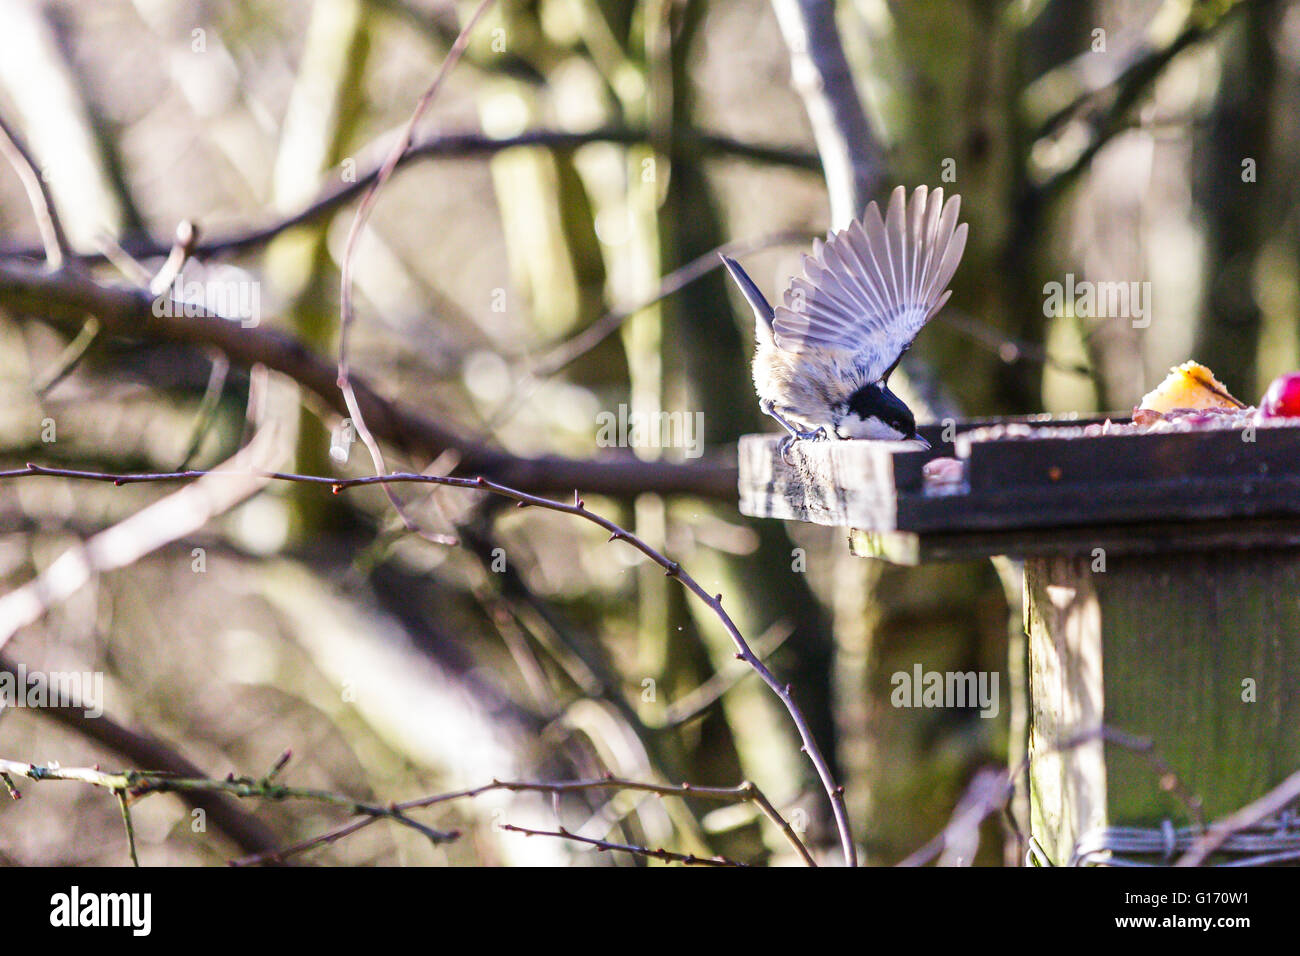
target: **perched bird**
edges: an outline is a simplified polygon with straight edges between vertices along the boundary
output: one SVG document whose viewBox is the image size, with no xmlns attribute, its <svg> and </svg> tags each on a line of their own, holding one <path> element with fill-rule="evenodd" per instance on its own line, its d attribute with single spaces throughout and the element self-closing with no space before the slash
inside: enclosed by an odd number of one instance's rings
<svg viewBox="0 0 1300 956">
<path fill-rule="evenodd" d="M 738 262 L 724 255 L 723 262 L 755 312 L 757 349 L 752 372 L 762 409 L 790 432 L 782 445 L 783 455 L 793 440 L 818 438 L 910 440 L 929 446 L 917 433 L 913 411 L 887 387 L 889 377 L 924 324 L 940 310 L 951 294 L 947 288 L 964 250 L 968 225 L 957 223 L 961 199 L 955 195 L 944 201 L 943 189 L 916 188 L 909 203 L 902 185 L 893 192 L 883 220 L 876 202 L 870 203 L 862 219 L 814 244 L 812 256 L 805 255 L 803 274 L 793 278 L 783 297 L 783 304 L 773 309 Z"/>
</svg>

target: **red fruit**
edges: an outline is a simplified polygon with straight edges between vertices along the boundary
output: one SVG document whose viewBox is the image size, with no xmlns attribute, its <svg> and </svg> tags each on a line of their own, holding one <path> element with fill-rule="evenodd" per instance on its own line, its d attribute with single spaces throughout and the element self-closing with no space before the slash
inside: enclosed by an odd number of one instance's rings
<svg viewBox="0 0 1300 956">
<path fill-rule="evenodd" d="M 1261 417 L 1271 418 L 1300 417 L 1300 373 L 1295 372 L 1281 375 L 1272 382 L 1260 403 L 1259 410 Z"/>
</svg>

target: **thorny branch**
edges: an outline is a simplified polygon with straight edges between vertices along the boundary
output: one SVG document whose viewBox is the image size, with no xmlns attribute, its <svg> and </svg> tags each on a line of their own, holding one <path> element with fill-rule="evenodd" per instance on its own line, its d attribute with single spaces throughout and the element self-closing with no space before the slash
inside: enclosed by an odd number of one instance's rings
<svg viewBox="0 0 1300 956">
<path fill-rule="evenodd" d="M 228 776 L 221 780 L 176 773 L 140 771 L 105 772 L 95 768 L 67 768 L 0 759 L 0 786 L 15 800 L 22 798 L 13 778 L 75 781 L 110 790 L 120 801 L 132 862 L 139 865 L 129 810 L 130 804 L 154 793 L 223 793 L 234 797 L 317 802 L 351 811 L 357 817 L 326 832 L 287 847 L 264 851 L 230 861 L 235 866 L 280 863 L 311 849 L 335 843 L 381 819 L 391 819 L 439 844 L 457 840 L 460 831 L 435 829 L 411 818 L 411 812 L 496 792 L 531 793 L 560 796 L 601 791 L 636 791 L 666 797 L 724 802 L 752 802 L 781 830 L 807 866 L 817 865 L 795 831 L 758 787 L 749 781 L 733 787 L 662 784 L 613 776 L 553 782 L 493 780 L 487 784 L 384 805 L 318 789 L 289 787 L 275 782 L 292 755 L 287 750 L 262 778 Z M 985 820 L 1005 807 L 1024 766 L 978 772 L 953 812 L 950 822 L 935 838 L 899 864 L 903 867 L 922 866 L 937 859 L 939 865 L 971 865 L 979 845 L 979 829 Z M 1258 800 L 1210 826 L 1198 823 L 1204 834 L 1176 865 L 1200 867 L 1225 840 L 1274 816 L 1300 798 L 1299 771 Z M 722 857 L 705 857 L 586 836 L 562 825 L 550 831 L 502 823 L 501 831 L 568 840 L 596 848 L 687 865 L 742 866 L 746 864 Z M 1072 736 L 1050 748 L 1059 753 L 1100 739 L 1148 758 L 1164 789 L 1179 793 L 1192 811 L 1200 801 L 1188 795 L 1156 753 L 1151 741 L 1104 726 Z"/>
<path fill-rule="evenodd" d="M 534 792 L 556 795 L 593 790 L 635 790 L 660 795 L 728 802 L 743 800 L 753 802 L 781 831 L 807 866 L 816 866 L 814 859 L 795 831 L 758 787 L 750 781 L 733 787 L 696 786 L 689 784 L 671 785 L 650 783 L 609 776 L 600 779 L 552 783 L 497 781 L 478 787 L 403 804 L 403 808 L 433 805 L 451 800 L 477 796 L 491 791 Z"/>
<path fill-rule="evenodd" d="M 287 786 L 276 781 L 292 755 L 286 750 L 263 777 L 233 776 L 217 779 L 164 772 L 134 770 L 107 772 L 94 768 L 40 765 L 0 758 L 0 782 L 14 801 L 22 797 L 12 778 L 18 777 L 38 781 L 74 781 L 109 790 L 120 800 L 131 858 L 139 866 L 129 810 L 130 804 L 153 794 L 221 793 L 239 798 L 313 802 L 344 809 L 358 817 L 340 827 L 290 847 L 263 852 L 231 861 L 235 865 L 280 862 L 316 846 L 332 843 L 384 818 L 418 832 L 436 845 L 459 839 L 460 831 L 433 828 L 412 818 L 409 812 L 498 791 L 566 795 L 600 791 L 637 791 L 659 795 L 734 803 L 751 802 L 780 828 L 807 866 L 817 865 L 797 834 L 757 786 L 749 782 L 733 787 L 702 787 L 652 783 L 609 776 L 598 779 L 546 782 L 496 780 L 478 787 L 423 797 L 401 803 L 379 804 L 320 789 Z M 561 827 L 556 831 L 538 831 L 506 824 L 500 829 L 532 835 L 561 837 L 607 850 L 617 850 L 673 862 L 698 865 L 743 865 L 720 857 L 709 858 L 598 840 Z"/>
<path fill-rule="evenodd" d="M 727 802 L 752 802 L 781 830 L 807 866 L 817 866 L 811 854 L 790 825 L 758 787 L 749 782 L 733 787 L 701 787 L 688 784 L 670 785 L 607 776 L 603 778 L 556 782 L 508 781 L 495 780 L 485 785 L 416 799 L 395 805 L 399 810 L 406 811 L 479 796 L 493 791 L 528 792 L 557 796 L 594 791 L 637 791 L 659 795 Z M 232 861 L 234 865 L 243 866 L 285 861 L 292 857 L 321 845 L 331 844 L 375 822 L 374 818 L 350 821 L 324 833 L 276 851 L 257 853 Z"/>
<path fill-rule="evenodd" d="M 720 856 L 708 857 L 700 857 L 688 854 L 682 854 L 660 848 L 651 848 L 627 844 L 621 844 L 584 836 L 561 827 L 555 831 L 538 830 L 509 824 L 502 824 L 500 829 L 529 836 L 540 836 L 558 838 L 592 846 L 603 852 L 612 850 L 627 852 L 637 856 L 662 860 L 666 862 L 677 862 L 687 865 L 727 867 L 739 867 L 747 865 Z"/>
<path fill-rule="evenodd" d="M 314 802 L 341 808 L 364 817 L 389 819 L 422 834 L 435 844 L 452 841 L 459 836 L 458 832 L 437 830 L 409 817 L 402 809 L 354 799 L 334 792 L 310 788 L 289 787 L 275 782 L 275 778 L 291 755 L 286 751 L 266 775 L 260 778 L 231 776 L 223 779 L 183 777 L 168 772 L 132 770 L 105 772 L 95 768 L 63 768 L 56 764 L 40 765 L 0 758 L 0 776 L 5 778 L 10 797 L 17 800 L 21 795 L 12 781 L 15 776 L 38 781 L 74 781 L 109 790 L 121 800 L 134 860 L 135 850 L 129 823 L 129 804 L 154 793 L 218 792 L 241 798 L 261 798 L 275 801 L 294 800 Z"/>
<path fill-rule="evenodd" d="M 845 859 L 853 866 L 856 856 L 842 789 L 835 781 L 804 716 L 793 698 L 790 687 L 779 680 L 753 651 L 724 607 L 721 594 L 711 594 L 677 563 L 634 534 L 587 508 L 585 502 L 576 491 L 571 504 L 527 493 L 482 477 L 472 478 L 406 473 L 349 478 L 307 475 L 279 472 L 264 472 L 256 475 L 261 479 L 328 486 L 335 493 L 354 487 L 402 483 L 429 484 L 487 491 L 515 501 L 519 507 L 535 507 L 575 516 L 599 526 L 610 534 L 610 541 L 624 541 L 663 568 L 666 575 L 675 579 L 713 611 L 726 630 L 736 648 L 736 657 L 750 666 L 783 703 L 796 728 L 804 751 L 811 761 L 831 803 Z M 201 480 L 218 473 L 196 470 L 182 472 L 119 474 L 47 467 L 31 463 L 24 468 L 0 472 L 0 479 L 28 477 L 58 477 L 123 484 Z"/>
<path fill-rule="evenodd" d="M 130 729 L 105 712 L 94 718 L 86 716 L 86 701 L 70 700 L 43 710 L 44 715 L 126 759 L 130 764 L 168 771 L 176 777 L 198 778 L 203 776 L 202 770 L 165 742 L 149 734 Z M 180 796 L 191 808 L 202 809 L 214 826 L 247 854 L 274 849 L 278 842 L 272 829 L 257 817 L 246 813 L 222 794 L 191 791 Z M 15 664 L 0 654 L 0 672 L 15 672 Z"/>
</svg>

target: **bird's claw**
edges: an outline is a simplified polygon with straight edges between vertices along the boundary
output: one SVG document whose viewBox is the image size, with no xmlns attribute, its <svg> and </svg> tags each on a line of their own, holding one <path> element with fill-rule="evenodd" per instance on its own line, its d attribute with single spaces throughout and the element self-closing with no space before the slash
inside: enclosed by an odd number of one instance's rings
<svg viewBox="0 0 1300 956">
<path fill-rule="evenodd" d="M 784 437 L 778 447 L 782 460 L 788 465 L 795 464 L 788 455 L 795 441 L 811 441 L 826 440 L 828 437 L 824 427 L 820 427 L 813 431 L 805 431 L 793 432 Z"/>
</svg>

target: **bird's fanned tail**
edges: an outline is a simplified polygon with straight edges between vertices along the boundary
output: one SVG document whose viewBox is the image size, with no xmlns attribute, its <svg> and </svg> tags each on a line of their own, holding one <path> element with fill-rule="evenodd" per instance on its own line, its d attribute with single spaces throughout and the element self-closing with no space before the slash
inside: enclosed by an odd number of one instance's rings
<svg viewBox="0 0 1300 956">
<path fill-rule="evenodd" d="M 752 279 L 736 260 L 724 254 L 719 255 L 732 278 L 740 289 L 754 312 L 757 321 L 770 330 L 772 326 L 774 315 L 774 310 Z"/>
</svg>

